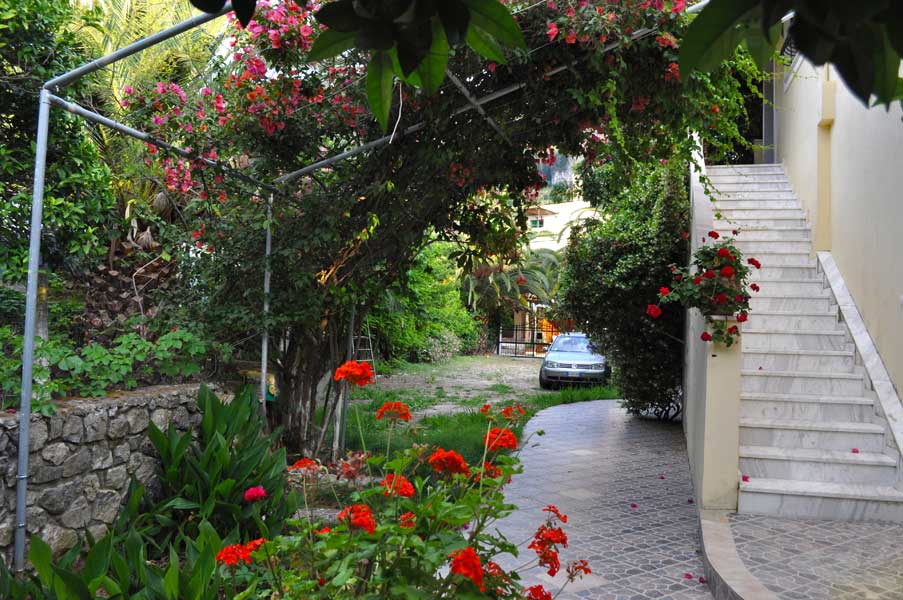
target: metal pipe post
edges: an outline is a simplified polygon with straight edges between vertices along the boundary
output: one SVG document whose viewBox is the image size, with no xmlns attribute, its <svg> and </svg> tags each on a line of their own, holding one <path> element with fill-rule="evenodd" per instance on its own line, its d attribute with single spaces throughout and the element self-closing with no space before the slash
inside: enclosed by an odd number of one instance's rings
<svg viewBox="0 0 903 600">
<path fill-rule="evenodd" d="M 265 250 L 265 260 L 263 294 L 263 328 L 261 346 L 261 380 L 260 384 L 261 392 L 261 414 L 266 417 L 267 374 L 268 360 L 268 343 L 269 339 L 268 332 L 269 301 L 271 274 L 271 267 L 270 262 L 272 247 L 272 238 L 271 225 L 272 217 L 273 195 L 271 194 L 268 199 Z"/>
<path fill-rule="evenodd" d="M 16 508 L 14 554 L 14 569 L 20 571 L 24 570 L 26 523 L 26 497 L 28 474 L 29 444 L 29 431 L 31 408 L 38 285 L 38 275 L 40 259 L 43 203 L 50 109 L 49 91 L 42 89 L 39 98 L 39 111 L 30 231 L 23 352 L 22 365 L 21 398 L 19 412 L 19 438 L 16 483 Z"/>
</svg>

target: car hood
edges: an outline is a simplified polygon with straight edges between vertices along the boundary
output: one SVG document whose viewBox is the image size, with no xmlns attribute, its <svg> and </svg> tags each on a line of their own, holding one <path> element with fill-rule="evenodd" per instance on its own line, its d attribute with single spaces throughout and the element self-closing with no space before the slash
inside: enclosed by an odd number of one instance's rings
<svg viewBox="0 0 903 600">
<path fill-rule="evenodd" d="M 593 363 L 606 362 L 603 356 L 596 354 L 591 354 L 580 352 L 562 352 L 554 351 L 548 353 L 545 358 L 545 361 L 588 364 Z"/>
</svg>

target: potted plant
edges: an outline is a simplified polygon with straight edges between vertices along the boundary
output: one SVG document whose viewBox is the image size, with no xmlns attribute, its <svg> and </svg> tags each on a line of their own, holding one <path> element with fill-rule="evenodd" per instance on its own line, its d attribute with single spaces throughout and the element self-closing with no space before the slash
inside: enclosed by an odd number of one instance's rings
<svg viewBox="0 0 903 600">
<path fill-rule="evenodd" d="M 647 315 L 657 319 L 662 313 L 661 304 L 676 302 L 688 308 L 697 308 L 704 315 L 709 326 L 701 336 L 702 340 L 722 343 L 729 347 L 740 334 L 739 326 L 731 321 L 744 322 L 748 319 L 750 296 L 747 289 L 757 292 L 761 289 L 756 283 L 749 283 L 751 268 L 760 269 L 761 265 L 757 259 L 751 257 L 743 260 L 742 252 L 734 245 L 734 239 L 730 237 L 719 240 L 720 236 L 716 231 L 710 231 L 700 247 L 694 252 L 692 263 L 689 268 L 670 265 L 673 276 L 669 286 L 659 288 L 658 302 L 647 306 Z"/>
</svg>

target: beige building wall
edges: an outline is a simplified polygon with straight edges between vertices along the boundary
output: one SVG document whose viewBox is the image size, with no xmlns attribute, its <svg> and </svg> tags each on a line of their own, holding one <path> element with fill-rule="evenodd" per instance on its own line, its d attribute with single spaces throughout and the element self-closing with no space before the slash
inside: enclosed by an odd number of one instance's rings
<svg viewBox="0 0 903 600">
<path fill-rule="evenodd" d="M 831 251 L 873 338 L 890 375 L 898 387 L 903 384 L 903 122 L 899 102 L 889 112 L 882 107 L 867 108 L 855 98 L 830 67 L 815 67 L 799 59 L 785 82 L 783 73 L 778 73 L 775 82 L 776 141 L 778 160 L 784 164 L 792 186 L 803 204 L 813 228 L 815 250 Z"/>
<path fill-rule="evenodd" d="M 542 227 L 530 227 L 528 230 L 531 237 L 529 245 L 531 249 L 546 249 L 559 250 L 567 246 L 571 225 L 576 221 L 596 217 L 598 213 L 592 207 L 589 202 L 580 200 L 565 203 L 541 205 L 540 208 L 551 213 L 542 216 Z M 530 216 L 528 220 L 528 226 L 535 217 Z"/>
</svg>

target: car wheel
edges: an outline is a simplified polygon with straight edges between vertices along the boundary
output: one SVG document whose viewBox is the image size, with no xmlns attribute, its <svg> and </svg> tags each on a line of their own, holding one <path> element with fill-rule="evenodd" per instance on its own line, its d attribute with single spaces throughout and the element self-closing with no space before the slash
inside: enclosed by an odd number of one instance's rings
<svg viewBox="0 0 903 600">
<path fill-rule="evenodd" d="M 539 384 L 541 389 L 546 390 L 548 390 L 552 388 L 551 384 L 544 378 L 540 374 L 539 380 Z"/>
</svg>

